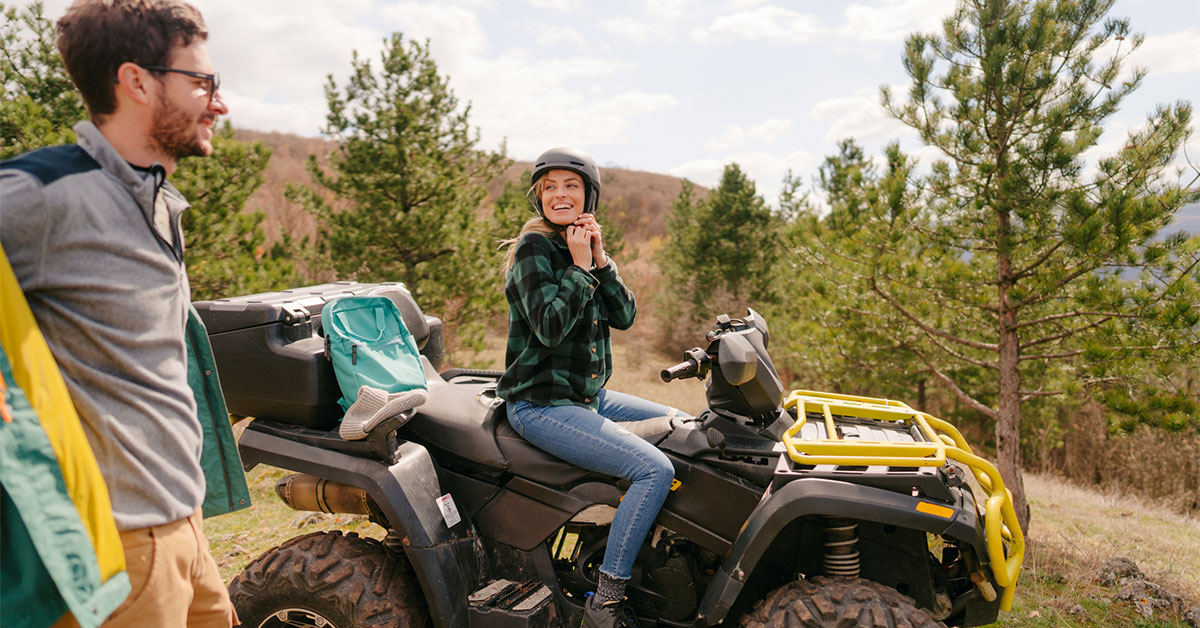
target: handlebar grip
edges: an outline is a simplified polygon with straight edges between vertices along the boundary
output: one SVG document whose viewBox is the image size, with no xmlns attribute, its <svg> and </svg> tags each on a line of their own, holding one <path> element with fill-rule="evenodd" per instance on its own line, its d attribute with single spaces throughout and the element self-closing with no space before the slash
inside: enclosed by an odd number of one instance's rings
<svg viewBox="0 0 1200 628">
<path fill-rule="evenodd" d="M 697 374 L 698 366 L 697 362 L 690 359 L 660 371 L 660 376 L 663 382 L 669 382 L 673 380 L 695 376 Z"/>
</svg>

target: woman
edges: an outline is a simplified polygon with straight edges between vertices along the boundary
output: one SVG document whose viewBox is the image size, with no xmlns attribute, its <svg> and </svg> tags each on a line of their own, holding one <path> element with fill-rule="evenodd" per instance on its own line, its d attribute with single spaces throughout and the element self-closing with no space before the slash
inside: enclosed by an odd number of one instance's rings
<svg viewBox="0 0 1200 628">
<path fill-rule="evenodd" d="M 540 155 L 531 176 L 533 202 L 539 215 L 526 223 L 516 239 L 508 241 L 505 293 L 509 304 L 509 329 L 505 371 L 498 384 L 498 395 L 506 401 L 509 420 L 514 429 L 530 442 L 556 457 L 590 470 L 627 479 L 632 483 L 614 514 L 596 593 L 588 602 L 582 625 L 586 628 L 619 625 L 625 588 L 635 558 L 667 495 L 675 472 L 666 454 L 621 427 L 618 423 L 681 413 L 666 406 L 603 388 L 612 372 L 609 326 L 623 330 L 633 325 L 636 309 L 633 294 L 622 282 L 614 262 L 604 251 L 601 227 L 594 214 L 600 191 L 600 173 L 591 157 L 576 149 L 554 148 Z"/>
</svg>

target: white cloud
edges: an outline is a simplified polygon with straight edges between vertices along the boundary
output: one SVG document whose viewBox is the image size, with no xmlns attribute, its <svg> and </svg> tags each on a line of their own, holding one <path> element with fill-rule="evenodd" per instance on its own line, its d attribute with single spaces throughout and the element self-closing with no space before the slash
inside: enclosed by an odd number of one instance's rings
<svg viewBox="0 0 1200 628">
<path fill-rule="evenodd" d="M 645 5 L 645 9 L 648 17 L 651 21 L 671 23 L 678 21 L 684 15 L 686 8 L 686 0 L 646 0 Z"/>
<path fill-rule="evenodd" d="M 647 22 L 624 16 L 604 19 L 600 21 L 599 25 L 601 29 L 607 32 L 636 41 L 646 41 L 649 37 L 651 28 Z"/>
<path fill-rule="evenodd" d="M 1200 28 L 1192 27 L 1185 30 L 1156 36 L 1149 36 L 1144 40 L 1143 45 L 1130 56 L 1131 64 L 1147 68 L 1152 76 L 1200 71 Z"/>
<path fill-rule="evenodd" d="M 573 0 L 525 0 L 526 4 L 539 9 L 547 9 L 566 12 L 569 11 L 575 7 Z"/>
<path fill-rule="evenodd" d="M 369 0 L 353 0 L 333 6 L 319 0 L 302 0 L 301 6 L 280 0 L 259 0 L 277 4 L 247 15 L 225 2 L 202 8 L 213 34 L 209 45 L 223 78 L 232 119 L 239 127 L 316 135 L 323 124 L 326 108 L 323 90 L 326 75 L 332 72 L 343 85 L 353 48 L 375 64 L 386 33 L 399 29 L 409 40 L 430 41 L 431 54 L 462 105 L 472 104 L 470 123 L 481 130 L 481 146 L 496 149 L 505 139 L 510 156 L 530 159 L 550 145 L 573 144 L 581 146 L 629 142 L 628 130 L 635 117 L 678 105 L 670 95 L 615 89 L 599 92 L 596 81 L 630 69 L 629 63 L 589 51 L 589 55 L 536 59 L 525 49 L 493 50 L 482 21 L 474 10 L 458 5 L 405 2 L 373 10 Z M 574 41 L 579 32 L 571 31 L 563 41 Z"/>
<path fill-rule="evenodd" d="M 926 32 L 939 31 L 942 20 L 952 14 L 955 8 L 955 0 L 885 0 L 874 5 L 852 4 L 845 10 L 846 23 L 837 30 L 841 35 L 864 42 L 899 42 L 915 31 Z"/>
<path fill-rule="evenodd" d="M 507 140 L 510 155 L 518 159 L 531 159 L 549 146 L 565 145 L 586 146 L 622 144 L 629 142 L 628 128 L 632 119 L 639 115 L 676 107 L 679 103 L 670 95 L 639 92 L 628 92 L 600 100 L 591 99 L 578 92 L 561 90 L 548 93 L 538 102 L 518 109 L 497 111 L 496 118 L 481 113 L 478 119 L 490 118 L 499 123 L 502 117 L 505 124 L 493 124 L 493 128 L 504 128 L 510 131 Z"/>
<path fill-rule="evenodd" d="M 719 137 L 712 138 L 705 143 L 705 148 L 711 150 L 722 151 L 743 146 L 748 142 L 766 143 L 773 142 L 790 128 L 791 122 L 787 120 L 777 118 L 773 118 L 747 128 L 737 125 L 727 125 Z"/>
<path fill-rule="evenodd" d="M 747 11 L 768 3 L 771 0 L 732 0 L 725 3 L 725 8 L 733 12 Z"/>
<path fill-rule="evenodd" d="M 823 32 L 823 26 L 818 18 L 810 14 L 806 14 L 775 6 L 764 6 L 757 8 L 719 16 L 709 26 L 697 28 L 692 31 L 692 39 L 698 42 L 741 40 L 778 43 L 799 43 L 811 40 Z"/>
<path fill-rule="evenodd" d="M 527 51 L 513 49 L 499 55 L 476 58 L 454 75 L 456 92 L 472 101 L 471 122 L 482 130 L 482 142 L 485 147 L 497 147 L 502 140 L 507 140 L 508 153 L 516 159 L 531 159 L 548 147 L 556 145 L 575 145 L 618 144 L 628 142 L 628 127 L 637 116 L 677 106 L 677 101 L 667 94 L 615 90 L 603 91 L 588 89 L 589 84 L 626 68 L 625 63 L 612 59 L 584 57 L 568 57 L 544 59 L 535 64 Z M 546 67 L 561 68 L 553 72 L 544 72 Z"/>
<path fill-rule="evenodd" d="M 406 39 L 421 42 L 428 40 L 440 72 L 454 77 L 454 70 L 485 54 L 488 44 L 488 37 L 475 11 L 463 7 L 434 3 L 403 2 L 389 5 L 373 14 L 372 19 L 381 30 L 402 32 Z"/>
<path fill-rule="evenodd" d="M 700 159 L 685 162 L 667 170 L 668 174 L 678 177 L 685 178 L 695 183 L 712 188 L 719 181 L 726 162 L 716 159 Z"/>
<path fill-rule="evenodd" d="M 751 152 L 733 153 L 719 159 L 705 159 L 688 161 L 668 170 L 668 174 L 680 177 L 685 177 L 697 184 L 711 188 L 719 182 L 725 166 L 731 163 L 736 163 L 756 185 L 756 192 L 770 204 L 777 204 L 779 192 L 782 186 L 783 175 L 790 169 L 794 175 L 799 176 L 815 167 L 821 159 L 807 151 L 801 150 L 788 153 Z"/>
<path fill-rule="evenodd" d="M 382 48 L 382 35 L 360 23 L 356 18 L 370 14 L 370 2 L 358 0 L 332 5 L 319 0 L 259 0 L 252 12 L 230 2 L 197 2 L 210 30 L 209 47 L 214 66 L 222 77 L 222 90 L 230 107 L 230 118 L 241 127 L 276 130 L 311 136 L 319 133 L 326 110 L 323 89 L 328 73 L 342 78 L 349 72 L 352 51 L 357 49 L 365 58 L 375 59 Z"/>
<path fill-rule="evenodd" d="M 313 102 L 311 107 L 297 107 L 296 101 L 274 102 L 227 88 L 222 84 L 221 96 L 231 112 L 227 117 L 237 129 L 269 130 L 306 136 L 317 136 L 324 123 L 324 105 Z"/>
<path fill-rule="evenodd" d="M 878 90 L 872 89 L 863 89 L 850 96 L 831 98 L 818 103 L 811 109 L 811 119 L 832 121 L 824 136 L 825 141 L 836 142 L 851 136 L 861 143 L 876 141 L 885 141 L 910 132 L 907 127 L 889 116 L 880 104 Z"/>
<path fill-rule="evenodd" d="M 535 27 L 537 34 L 535 38 L 536 43 L 543 46 L 555 46 L 565 44 L 572 44 L 581 47 L 585 45 L 586 41 L 582 34 L 573 28 L 553 27 L 544 24 L 540 24 Z"/>
</svg>

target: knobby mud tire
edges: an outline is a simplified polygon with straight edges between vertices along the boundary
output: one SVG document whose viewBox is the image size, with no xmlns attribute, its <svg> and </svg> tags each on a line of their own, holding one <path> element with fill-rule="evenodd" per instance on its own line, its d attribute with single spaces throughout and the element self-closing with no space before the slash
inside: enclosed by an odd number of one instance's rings
<svg viewBox="0 0 1200 628">
<path fill-rule="evenodd" d="M 422 628 L 430 625 L 429 611 L 407 557 L 389 551 L 377 540 L 359 537 L 356 533 L 344 534 L 340 531 L 313 533 L 291 539 L 261 555 L 230 583 L 229 593 L 244 628 L 257 628 L 276 613 L 289 609 L 301 609 L 318 614 L 337 628 Z"/>
<path fill-rule="evenodd" d="M 916 607 L 913 599 L 879 583 L 859 578 L 828 578 L 822 576 L 790 583 L 774 591 L 758 603 L 742 622 L 743 628 L 761 628 L 785 626 L 789 628 L 947 628 L 942 622 L 934 620 L 930 612 Z"/>
</svg>

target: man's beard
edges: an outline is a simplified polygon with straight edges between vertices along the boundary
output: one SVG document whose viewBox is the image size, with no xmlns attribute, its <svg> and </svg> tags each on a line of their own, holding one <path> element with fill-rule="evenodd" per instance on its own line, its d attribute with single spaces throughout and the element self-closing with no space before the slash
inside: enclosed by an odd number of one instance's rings
<svg viewBox="0 0 1200 628">
<path fill-rule="evenodd" d="M 200 120 L 207 116 L 207 112 L 201 116 L 192 116 L 175 107 L 164 95 L 160 95 L 154 117 L 150 135 L 152 139 L 164 153 L 173 157 L 177 160 L 191 156 L 205 156 L 211 153 L 211 147 L 201 140 L 197 126 Z"/>
</svg>

